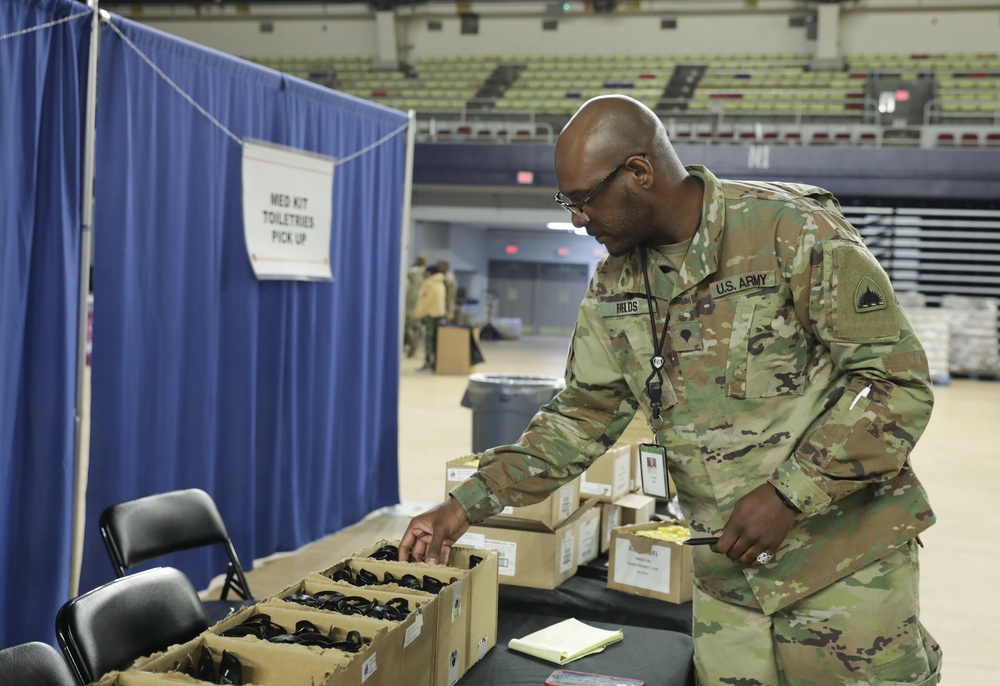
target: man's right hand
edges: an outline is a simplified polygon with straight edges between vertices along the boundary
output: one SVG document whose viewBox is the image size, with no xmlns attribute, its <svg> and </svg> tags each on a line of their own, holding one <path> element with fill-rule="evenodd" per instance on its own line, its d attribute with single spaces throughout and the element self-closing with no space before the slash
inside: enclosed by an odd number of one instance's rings
<svg viewBox="0 0 1000 686">
<path fill-rule="evenodd" d="M 404 562 L 412 559 L 418 562 L 425 562 L 435 564 L 447 562 L 450 549 L 470 526 L 466 513 L 459 503 L 452 496 L 447 501 L 413 518 L 409 524 L 399 546 L 399 560 Z"/>
</svg>

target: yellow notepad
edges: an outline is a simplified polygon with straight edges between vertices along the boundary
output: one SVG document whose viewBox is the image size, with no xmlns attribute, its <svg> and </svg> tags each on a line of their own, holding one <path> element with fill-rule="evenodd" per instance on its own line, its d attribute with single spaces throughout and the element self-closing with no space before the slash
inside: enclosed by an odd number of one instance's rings
<svg viewBox="0 0 1000 686">
<path fill-rule="evenodd" d="M 561 665 L 591 654 L 603 651 L 607 645 L 623 640 L 623 630 L 613 631 L 598 629 L 571 618 L 530 634 L 524 637 L 511 639 L 508 644 L 509 649 L 515 650 Z"/>
</svg>

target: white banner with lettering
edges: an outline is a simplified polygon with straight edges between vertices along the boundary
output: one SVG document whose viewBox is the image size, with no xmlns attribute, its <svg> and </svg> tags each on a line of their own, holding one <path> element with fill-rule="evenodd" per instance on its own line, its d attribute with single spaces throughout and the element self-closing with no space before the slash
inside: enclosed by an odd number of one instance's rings
<svg viewBox="0 0 1000 686">
<path fill-rule="evenodd" d="M 246 141 L 243 151 L 243 213 L 245 240 L 251 264 L 257 279 L 315 280 L 332 280 L 329 255 L 332 219 L 332 204 L 334 160 L 329 157 L 258 141 Z"/>
</svg>

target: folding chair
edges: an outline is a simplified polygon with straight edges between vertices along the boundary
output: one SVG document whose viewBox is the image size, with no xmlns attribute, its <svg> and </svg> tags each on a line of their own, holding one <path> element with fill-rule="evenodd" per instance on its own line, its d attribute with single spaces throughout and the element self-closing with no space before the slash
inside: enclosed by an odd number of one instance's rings
<svg viewBox="0 0 1000 686">
<path fill-rule="evenodd" d="M 68 601 L 60 609 L 56 618 L 56 634 L 60 645 L 81 686 L 98 680 L 108 671 L 126 669 L 139 657 L 153 654 L 174 644 L 186 642 L 209 628 L 209 618 L 193 585 L 182 571 L 169 567 L 159 567 L 116 579 Z"/>
<path fill-rule="evenodd" d="M 0 681 L 6 686 L 77 686 L 77 679 L 63 655 L 50 645 L 39 642 L 32 642 L 13 646 L 0 651 Z"/>
<path fill-rule="evenodd" d="M 223 618 L 233 610 L 255 602 L 227 530 L 212 498 L 202 489 L 187 489 L 148 496 L 110 506 L 103 511 L 100 518 L 100 530 L 117 576 L 125 577 L 125 570 L 140 563 L 171 553 L 211 545 L 221 545 L 225 547 L 229 559 L 225 581 L 218 600 L 205 600 L 205 606 L 213 622 Z M 240 600 L 227 600 L 231 589 Z"/>
</svg>

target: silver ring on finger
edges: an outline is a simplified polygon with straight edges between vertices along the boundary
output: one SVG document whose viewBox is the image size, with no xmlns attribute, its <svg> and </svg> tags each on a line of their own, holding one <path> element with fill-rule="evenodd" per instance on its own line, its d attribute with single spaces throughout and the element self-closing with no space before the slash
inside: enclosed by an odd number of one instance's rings
<svg viewBox="0 0 1000 686">
<path fill-rule="evenodd" d="M 773 559 L 773 555 L 767 551 L 763 551 L 756 556 L 755 560 L 757 564 L 761 565 L 765 565 L 769 563 Z"/>
</svg>

